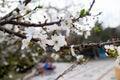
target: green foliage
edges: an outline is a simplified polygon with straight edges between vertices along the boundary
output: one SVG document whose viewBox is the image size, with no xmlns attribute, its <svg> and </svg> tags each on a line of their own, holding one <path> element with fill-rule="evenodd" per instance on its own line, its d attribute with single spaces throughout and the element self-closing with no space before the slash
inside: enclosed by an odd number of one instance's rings
<svg viewBox="0 0 120 80">
<path fill-rule="evenodd" d="M 84 9 L 83 8 L 80 12 L 80 16 L 83 17 L 86 15 L 86 10 Z"/>
<path fill-rule="evenodd" d="M 95 33 L 96 32 L 100 32 L 101 31 L 98 25 L 97 24 L 94 28 Z"/>
<path fill-rule="evenodd" d="M 38 5 L 37 8 L 42 8 L 44 6 Z"/>
<path fill-rule="evenodd" d="M 106 49 L 106 51 L 109 56 L 109 57 L 117 59 L 118 53 L 117 49 L 115 47 L 114 50 L 108 49 Z"/>
<path fill-rule="evenodd" d="M 111 57 L 116 59 L 117 57 L 117 55 L 113 53 L 111 53 L 110 56 Z"/>
</svg>

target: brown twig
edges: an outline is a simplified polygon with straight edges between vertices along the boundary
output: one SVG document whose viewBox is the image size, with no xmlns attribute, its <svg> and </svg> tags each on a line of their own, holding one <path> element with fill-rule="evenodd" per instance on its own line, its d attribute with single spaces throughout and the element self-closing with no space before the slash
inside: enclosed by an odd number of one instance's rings
<svg viewBox="0 0 120 80">
<path fill-rule="evenodd" d="M 0 22 L 1 27 L 2 26 L 6 24 L 21 25 L 21 26 L 30 27 L 40 27 L 47 26 L 55 24 L 60 24 L 61 20 L 57 21 L 48 23 L 39 24 L 31 23 L 20 22 L 14 21 L 6 21 Z"/>
<path fill-rule="evenodd" d="M 73 64 L 62 73 L 54 80 L 57 80 L 61 77 L 74 69 L 78 64 L 78 62 L 76 62 Z"/>
<path fill-rule="evenodd" d="M 103 47 L 104 45 L 108 45 L 113 44 L 113 41 L 108 41 L 106 42 L 94 43 L 87 43 L 76 45 L 75 44 L 74 48 L 79 50 L 80 47 L 83 48 L 96 47 Z M 120 45 L 120 40 L 116 40 L 115 42 L 114 40 L 114 44 Z M 65 46 L 63 47 L 61 48 L 63 49 L 70 49 L 70 46 Z"/>
<path fill-rule="evenodd" d="M 87 12 L 90 13 L 91 10 L 95 2 L 95 0 L 93 0 L 93 1 L 89 8 Z"/>
<path fill-rule="evenodd" d="M 23 39 L 27 37 L 26 36 L 17 32 L 15 32 L 4 27 L 0 27 L 0 29 L 1 31 L 9 33 L 9 34 L 17 36 Z M 34 38 L 31 40 L 36 42 L 40 39 L 34 39 Z"/>
</svg>

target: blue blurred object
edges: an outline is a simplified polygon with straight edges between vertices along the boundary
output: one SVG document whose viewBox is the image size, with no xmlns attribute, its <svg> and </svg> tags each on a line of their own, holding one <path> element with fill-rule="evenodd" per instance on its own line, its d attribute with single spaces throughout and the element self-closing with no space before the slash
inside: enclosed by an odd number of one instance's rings
<svg viewBox="0 0 120 80">
<path fill-rule="evenodd" d="M 47 63 L 45 63 L 43 68 L 46 70 L 48 70 L 49 66 L 49 64 Z"/>
<path fill-rule="evenodd" d="M 98 52 L 99 58 L 107 58 L 107 56 L 105 54 L 105 50 L 102 46 L 101 48 L 98 48 Z"/>
</svg>

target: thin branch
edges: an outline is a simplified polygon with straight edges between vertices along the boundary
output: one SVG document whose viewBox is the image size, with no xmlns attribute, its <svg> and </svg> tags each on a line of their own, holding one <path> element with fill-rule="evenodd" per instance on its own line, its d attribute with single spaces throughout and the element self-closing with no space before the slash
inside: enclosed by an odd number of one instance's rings
<svg viewBox="0 0 120 80">
<path fill-rule="evenodd" d="M 25 0 L 23 3 L 26 5 L 32 1 L 30 0 Z"/>
<path fill-rule="evenodd" d="M 73 68 L 75 68 L 78 64 L 78 62 L 76 62 L 73 64 L 62 73 L 54 80 L 57 80 L 64 75 L 73 70 Z"/>
<path fill-rule="evenodd" d="M 17 19 L 23 18 L 24 16 L 29 15 L 30 15 L 35 12 L 38 8 L 39 7 L 35 7 L 32 11 L 31 9 L 30 12 L 25 14 L 21 16 L 19 16 L 12 18 L 12 20 Z"/>
<path fill-rule="evenodd" d="M 79 50 L 80 48 L 85 49 L 83 48 L 96 47 L 103 47 L 104 45 L 108 45 L 113 44 L 120 45 L 120 40 L 114 40 L 105 42 L 95 43 L 88 43 L 76 45 L 75 44 L 74 48 Z M 70 46 L 65 46 L 60 49 L 70 49 Z"/>
<path fill-rule="evenodd" d="M 24 35 L 17 32 L 15 32 L 4 27 L 0 27 L 0 30 L 4 32 L 8 32 L 6 33 L 17 36 L 23 39 L 25 39 L 27 37 L 25 36 Z M 31 40 L 36 42 L 40 40 L 38 39 L 34 39 L 34 38 Z"/>
<path fill-rule="evenodd" d="M 89 8 L 87 12 L 89 13 L 91 10 L 95 2 L 95 0 L 93 0 L 93 1 Z"/>
<path fill-rule="evenodd" d="M 55 24 L 60 24 L 61 20 L 59 21 L 53 22 L 40 24 L 30 23 L 21 22 L 13 21 L 8 21 L 0 22 L 0 26 L 2 26 L 6 24 L 21 25 L 21 26 L 32 27 L 30 26 L 35 27 L 40 27 L 47 26 Z"/>
</svg>

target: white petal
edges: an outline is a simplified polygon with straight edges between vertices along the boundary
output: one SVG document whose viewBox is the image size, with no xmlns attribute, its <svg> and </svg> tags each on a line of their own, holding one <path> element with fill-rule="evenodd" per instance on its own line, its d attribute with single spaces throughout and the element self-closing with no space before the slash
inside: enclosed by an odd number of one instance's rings
<svg viewBox="0 0 120 80">
<path fill-rule="evenodd" d="M 104 45 L 105 50 L 106 49 L 109 49 L 109 45 Z"/>
<path fill-rule="evenodd" d="M 46 44 L 51 45 L 51 46 L 54 45 L 54 41 L 52 40 L 46 40 Z"/>
<path fill-rule="evenodd" d="M 46 52 L 46 44 L 39 41 L 38 43 L 42 49 L 43 48 Z"/>
<path fill-rule="evenodd" d="M 77 61 L 79 61 L 83 59 L 83 55 L 80 55 L 76 56 Z"/>
<path fill-rule="evenodd" d="M 112 50 L 114 50 L 115 46 L 114 45 L 110 45 L 109 48 Z"/>
<path fill-rule="evenodd" d="M 25 39 L 22 40 L 22 45 L 21 49 L 27 48 L 31 39 L 29 38 Z"/>
<path fill-rule="evenodd" d="M 56 49 L 54 50 L 59 51 L 60 49 L 60 47 L 58 46 L 54 46 L 53 49 Z"/>
<path fill-rule="evenodd" d="M 77 56 L 74 51 L 73 47 L 75 46 L 73 45 L 71 45 L 71 52 L 72 56 L 75 56 L 73 57 Z"/>
</svg>

